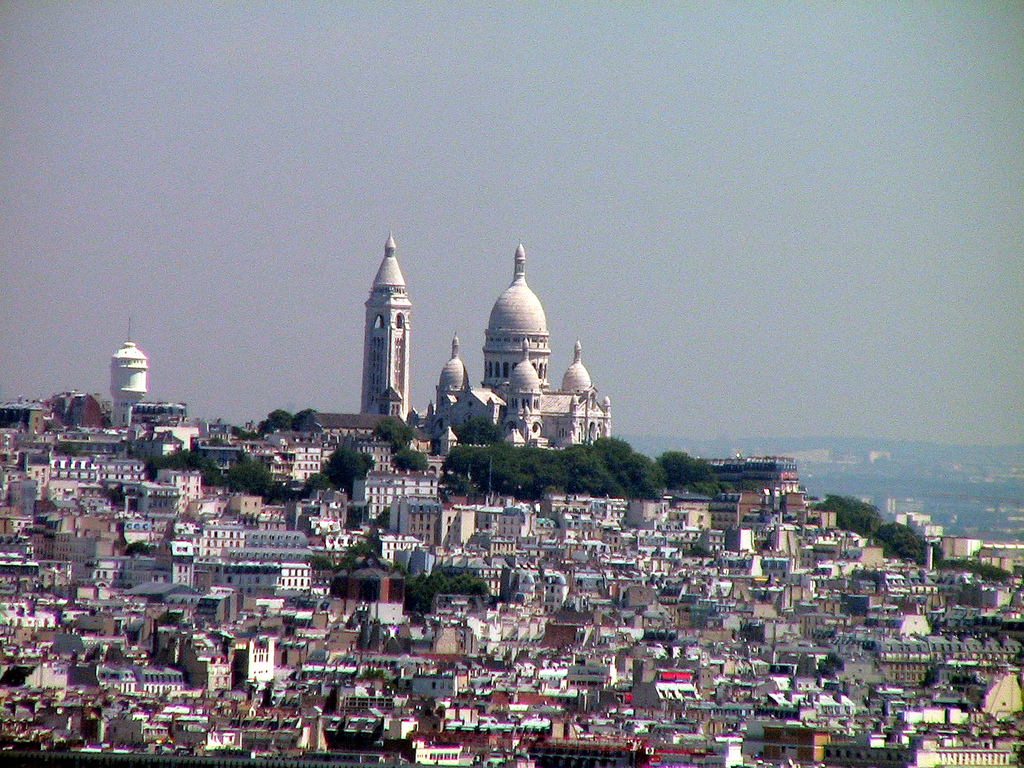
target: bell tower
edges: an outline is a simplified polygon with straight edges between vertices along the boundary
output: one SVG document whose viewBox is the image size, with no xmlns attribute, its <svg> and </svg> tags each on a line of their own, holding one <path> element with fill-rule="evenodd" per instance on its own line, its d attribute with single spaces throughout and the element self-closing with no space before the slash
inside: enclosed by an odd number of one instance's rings
<svg viewBox="0 0 1024 768">
<path fill-rule="evenodd" d="M 405 281 L 395 256 L 396 245 L 393 237 L 389 234 L 383 259 L 378 270 L 366 302 L 361 413 L 392 415 L 407 421 L 410 408 L 410 317 L 412 305 L 407 294 Z"/>
</svg>

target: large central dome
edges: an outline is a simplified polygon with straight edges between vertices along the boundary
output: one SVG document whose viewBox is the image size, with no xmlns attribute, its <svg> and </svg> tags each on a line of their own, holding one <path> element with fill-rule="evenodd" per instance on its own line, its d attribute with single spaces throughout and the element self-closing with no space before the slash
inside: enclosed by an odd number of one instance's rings
<svg viewBox="0 0 1024 768">
<path fill-rule="evenodd" d="M 485 335 L 484 355 L 485 377 L 483 382 L 485 387 L 501 389 L 509 383 L 510 375 L 523 358 L 524 346 L 543 387 L 547 387 L 547 371 L 550 354 L 546 317 L 540 301 L 527 284 L 525 272 L 525 250 L 521 243 L 515 253 L 514 277 L 511 283 L 498 298 L 492 309 Z"/>
<path fill-rule="evenodd" d="M 498 298 L 492 308 L 489 319 L 488 332 L 493 333 L 503 331 L 516 331 L 530 333 L 547 333 L 546 317 L 540 301 L 536 295 L 528 286 L 525 275 L 525 248 L 520 244 L 515 254 L 515 265 L 513 281 Z"/>
</svg>

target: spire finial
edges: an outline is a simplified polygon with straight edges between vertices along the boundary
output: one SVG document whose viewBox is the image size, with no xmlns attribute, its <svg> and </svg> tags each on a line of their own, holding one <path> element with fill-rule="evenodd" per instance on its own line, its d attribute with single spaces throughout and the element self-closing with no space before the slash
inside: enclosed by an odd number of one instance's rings
<svg viewBox="0 0 1024 768">
<path fill-rule="evenodd" d="M 524 336 L 522 343 L 522 348 L 523 360 L 529 360 L 529 346 L 528 339 Z"/>
<path fill-rule="evenodd" d="M 526 260 L 525 249 L 522 243 L 520 243 L 515 252 L 514 263 L 515 261 L 514 272 L 514 279 L 522 278 L 525 279 L 525 266 Z"/>
<path fill-rule="evenodd" d="M 385 245 L 385 255 L 388 255 L 392 253 L 396 250 L 396 244 L 392 234 L 389 230 L 389 235 Z"/>
<path fill-rule="evenodd" d="M 581 343 L 579 339 L 577 339 L 574 346 L 574 362 L 578 363 L 582 363 L 582 347 Z"/>
<path fill-rule="evenodd" d="M 460 343 L 457 334 L 453 335 L 452 344 L 452 353 L 451 355 L 452 359 L 457 359 L 459 356 Z"/>
<path fill-rule="evenodd" d="M 128 319 L 127 340 L 131 341 L 132 334 L 131 333 L 131 318 L 130 315 Z"/>
</svg>

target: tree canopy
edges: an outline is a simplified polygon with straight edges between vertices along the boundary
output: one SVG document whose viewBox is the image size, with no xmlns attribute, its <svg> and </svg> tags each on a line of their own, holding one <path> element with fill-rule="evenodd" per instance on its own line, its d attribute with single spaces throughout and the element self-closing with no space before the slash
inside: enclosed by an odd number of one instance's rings
<svg viewBox="0 0 1024 768">
<path fill-rule="evenodd" d="M 405 595 L 405 611 L 427 613 L 431 610 L 435 594 L 445 594 L 476 595 L 485 597 L 489 595 L 487 583 L 468 574 L 449 576 L 437 571 L 428 574 L 422 574 L 406 580 Z"/>
<path fill-rule="evenodd" d="M 461 425 L 452 428 L 461 445 L 490 445 L 502 442 L 502 434 L 500 426 L 483 416 L 474 416 Z"/>
<path fill-rule="evenodd" d="M 614 438 L 602 438 L 591 444 L 574 445 L 558 451 L 532 447 L 516 447 L 505 444 L 483 446 L 459 445 L 451 451 L 443 466 L 445 487 L 449 493 L 482 493 L 493 492 L 514 497 L 521 500 L 538 500 L 548 491 L 632 498 L 657 498 L 664 486 L 664 474 L 660 467 L 649 458 L 632 450 L 628 443 Z"/>
<path fill-rule="evenodd" d="M 317 412 L 312 408 L 307 408 L 293 414 L 283 409 L 276 409 L 268 414 L 267 418 L 260 422 L 257 428 L 257 433 L 260 437 L 279 431 L 293 430 L 298 431 L 308 416 Z"/>
<path fill-rule="evenodd" d="M 854 532 L 866 537 L 872 537 L 883 523 L 883 519 L 875 506 L 851 497 L 828 494 L 824 500 L 815 505 L 815 509 L 832 511 L 836 513 L 836 527 Z"/>
<path fill-rule="evenodd" d="M 389 443 L 394 454 L 408 447 L 415 435 L 414 429 L 395 417 L 389 416 L 377 423 L 373 431 L 374 438 Z"/>
<path fill-rule="evenodd" d="M 825 499 L 815 505 L 816 509 L 834 511 L 836 515 L 836 524 L 839 528 L 857 533 L 868 538 L 872 538 L 881 543 L 886 556 L 920 564 L 925 563 L 928 545 L 926 541 L 906 526 L 898 523 L 886 523 L 875 506 L 851 497 L 836 495 L 827 495 Z"/>
<path fill-rule="evenodd" d="M 269 468 L 261 462 L 254 459 L 247 454 L 243 454 L 237 462 L 223 472 L 225 484 L 230 491 L 245 493 L 265 497 L 271 496 L 275 482 Z"/>
<path fill-rule="evenodd" d="M 217 487 L 225 485 L 222 470 L 216 461 L 197 452 L 189 450 L 183 450 L 172 454 L 148 459 L 146 463 L 147 474 L 150 480 L 156 480 L 158 470 L 166 468 L 183 471 L 201 471 L 203 485 L 209 487 Z"/>
<path fill-rule="evenodd" d="M 238 461 L 224 470 L 212 459 L 193 451 L 180 451 L 170 455 L 152 458 L 146 461 L 147 475 L 151 480 L 155 480 L 159 469 L 167 468 L 186 471 L 201 471 L 203 485 L 207 487 L 226 487 L 231 491 L 261 496 L 272 504 L 289 500 L 307 497 L 316 490 L 332 487 L 324 475 L 315 475 L 300 489 L 292 483 L 275 481 L 268 467 L 247 454 L 241 452 Z"/>
<path fill-rule="evenodd" d="M 947 570 L 970 573 L 974 574 L 985 580 L 1004 583 L 1012 577 L 1012 573 L 996 566 L 969 559 L 950 559 L 939 562 L 937 567 L 941 570 Z"/>
<path fill-rule="evenodd" d="M 343 490 L 351 497 L 355 480 L 365 478 L 368 471 L 372 468 L 374 463 L 372 457 L 348 447 L 343 446 L 335 450 L 326 463 L 323 469 L 323 473 L 334 486 Z"/>
<path fill-rule="evenodd" d="M 392 459 L 393 463 L 397 469 L 405 471 L 417 471 L 421 472 L 427 470 L 429 465 L 426 455 L 410 448 L 405 448 L 393 455 Z"/>
<path fill-rule="evenodd" d="M 258 426 L 257 431 L 260 436 L 264 436 L 279 431 L 292 429 L 293 414 L 288 411 L 281 409 L 276 409 L 268 414 L 267 418 L 260 422 Z"/>
<path fill-rule="evenodd" d="M 682 451 L 667 451 L 657 458 L 657 462 L 664 473 L 667 488 L 675 490 L 687 490 L 712 497 L 723 490 L 723 484 L 719 481 L 713 466 L 705 460 L 693 457 Z"/>
</svg>

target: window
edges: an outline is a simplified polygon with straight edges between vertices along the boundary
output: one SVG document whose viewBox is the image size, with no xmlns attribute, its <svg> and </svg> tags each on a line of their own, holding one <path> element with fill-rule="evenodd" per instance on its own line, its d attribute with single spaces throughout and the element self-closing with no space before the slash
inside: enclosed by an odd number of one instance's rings
<svg viewBox="0 0 1024 768">
<path fill-rule="evenodd" d="M 404 328 L 404 317 L 400 312 L 396 317 L 396 327 L 400 329 Z"/>
</svg>

